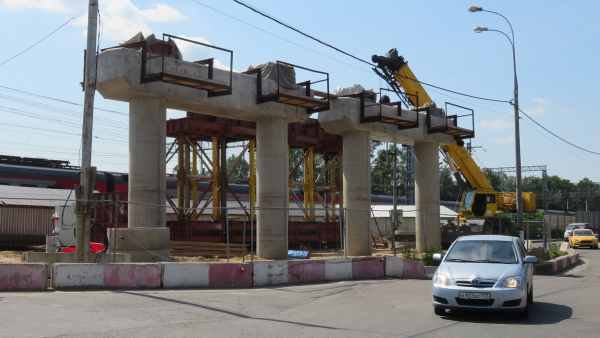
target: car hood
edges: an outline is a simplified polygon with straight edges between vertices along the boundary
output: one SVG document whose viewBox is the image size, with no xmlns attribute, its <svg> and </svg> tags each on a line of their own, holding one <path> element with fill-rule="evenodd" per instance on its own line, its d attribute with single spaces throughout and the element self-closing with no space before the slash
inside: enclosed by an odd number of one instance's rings
<svg viewBox="0 0 600 338">
<path fill-rule="evenodd" d="M 503 264 L 481 263 L 444 262 L 438 272 L 447 276 L 455 280 L 466 279 L 498 280 L 517 275 L 520 273 L 521 264 Z"/>
<path fill-rule="evenodd" d="M 596 239 L 596 237 L 594 236 L 574 236 L 574 239 L 578 239 L 584 241 L 591 241 Z"/>
</svg>

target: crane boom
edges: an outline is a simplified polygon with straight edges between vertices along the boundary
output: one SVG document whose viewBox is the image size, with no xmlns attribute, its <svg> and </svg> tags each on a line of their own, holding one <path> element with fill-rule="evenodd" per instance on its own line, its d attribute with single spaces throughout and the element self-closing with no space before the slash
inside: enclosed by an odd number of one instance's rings
<svg viewBox="0 0 600 338">
<path fill-rule="evenodd" d="M 479 218 L 492 218 L 498 213 L 511 212 L 516 211 L 516 194 L 512 192 L 497 192 L 476 163 L 471 155 L 464 146 L 464 140 L 455 140 L 452 144 L 441 147 L 446 161 L 462 189 L 466 185 L 461 204 L 460 220 Z M 382 56 L 373 55 L 372 61 L 377 63 L 377 68 L 372 69 L 387 82 L 402 101 L 418 107 L 428 104 L 435 104 L 409 67 L 403 57 L 399 55 L 395 48 L 389 51 L 386 55 Z M 524 212 L 535 212 L 535 194 L 528 192 L 523 192 Z M 504 234 L 508 231 L 508 226 L 502 226 Z"/>
</svg>

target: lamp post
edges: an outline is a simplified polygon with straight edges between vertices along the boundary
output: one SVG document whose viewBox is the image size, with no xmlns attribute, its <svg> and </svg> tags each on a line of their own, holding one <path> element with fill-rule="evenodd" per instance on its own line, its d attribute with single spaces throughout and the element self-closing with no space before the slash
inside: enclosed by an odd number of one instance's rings
<svg viewBox="0 0 600 338">
<path fill-rule="evenodd" d="M 486 31 L 492 31 L 500 33 L 507 37 L 512 47 L 513 59 L 514 81 L 514 96 L 513 103 L 514 107 L 515 131 L 515 145 L 516 167 L 516 191 L 517 225 L 519 230 L 523 229 L 523 205 L 522 188 L 521 165 L 520 140 L 519 121 L 518 88 L 514 39 L 514 32 L 512 26 L 506 17 L 496 12 L 485 10 L 482 7 L 472 6 L 467 9 L 471 12 L 482 12 L 480 11 L 496 14 L 504 18 L 511 28 L 510 34 L 511 32 L 512 39 L 508 35 L 501 31 L 478 26 L 474 28 L 474 33 L 480 33 Z"/>
</svg>

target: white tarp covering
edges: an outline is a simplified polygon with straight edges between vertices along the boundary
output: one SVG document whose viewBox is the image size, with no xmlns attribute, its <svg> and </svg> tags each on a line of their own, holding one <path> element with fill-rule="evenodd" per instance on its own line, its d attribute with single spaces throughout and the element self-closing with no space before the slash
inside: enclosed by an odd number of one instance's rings
<svg viewBox="0 0 600 338">
<path fill-rule="evenodd" d="M 261 69 L 261 74 L 263 79 L 269 79 L 278 82 L 278 67 L 281 72 L 279 79 L 280 86 L 290 89 L 295 89 L 300 87 L 296 83 L 296 75 L 294 67 L 287 65 L 283 64 L 279 64 L 279 65 L 275 62 L 266 62 L 268 63 L 261 64 L 257 66 L 249 66 L 247 70 Z"/>
<path fill-rule="evenodd" d="M 350 95 L 361 93 L 365 90 L 364 87 L 359 84 L 354 84 L 354 85 L 347 87 L 336 87 L 334 91 L 334 94 L 339 96 Z"/>
</svg>

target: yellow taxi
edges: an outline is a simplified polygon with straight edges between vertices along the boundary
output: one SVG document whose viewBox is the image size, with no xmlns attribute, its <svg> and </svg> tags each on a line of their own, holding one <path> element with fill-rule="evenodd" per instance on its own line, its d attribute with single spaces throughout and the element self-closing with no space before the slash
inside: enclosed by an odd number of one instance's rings
<svg viewBox="0 0 600 338">
<path fill-rule="evenodd" d="M 592 230 L 586 229 L 574 229 L 572 233 L 569 237 L 569 245 L 574 248 L 577 248 L 581 246 L 588 246 L 594 249 L 598 249 L 598 240 Z"/>
</svg>

